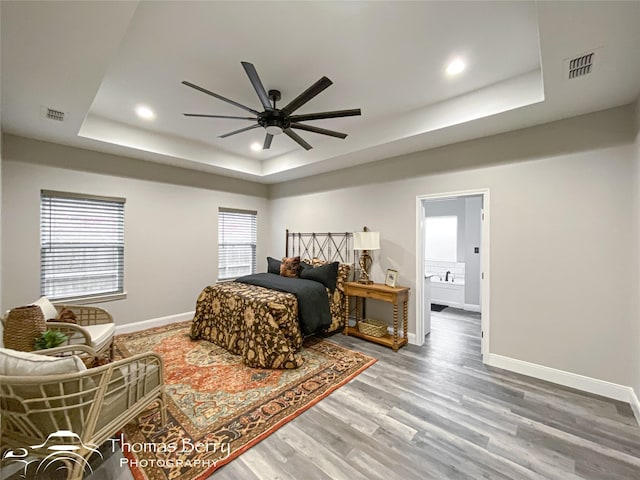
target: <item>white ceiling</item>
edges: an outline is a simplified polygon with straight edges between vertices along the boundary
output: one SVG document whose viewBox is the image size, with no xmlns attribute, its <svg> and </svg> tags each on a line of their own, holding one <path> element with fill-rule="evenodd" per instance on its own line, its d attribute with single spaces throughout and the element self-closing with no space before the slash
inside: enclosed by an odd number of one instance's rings
<svg viewBox="0 0 640 480">
<path fill-rule="evenodd" d="M 392 156 L 607 108 L 631 102 L 640 95 L 640 2 L 205 2 L 15 2 L 1 1 L 2 130 L 9 133 L 267 183 L 289 180 Z M 345 141 L 304 131 L 299 134 L 315 148 L 306 152 L 285 135 L 275 137 L 270 150 L 254 152 L 248 146 L 265 138 L 262 127 L 221 140 L 220 135 L 252 124 L 248 121 L 183 117 L 183 112 L 246 116 L 246 112 L 180 84 L 184 79 L 259 111 L 261 104 L 239 62 L 253 62 L 266 88 L 282 91 L 282 107 L 325 74 L 335 83 L 295 113 L 362 108 L 362 116 L 313 121 L 307 123 L 350 134 Z M 562 74 L 565 59 L 596 50 L 593 74 L 569 81 Z M 465 60 L 468 68 L 456 78 L 445 75 L 446 64 L 456 56 Z M 150 106 L 157 115 L 152 122 L 138 118 L 133 109 L 141 103 Z M 65 123 L 43 119 L 43 106 L 65 111 Z"/>
</svg>

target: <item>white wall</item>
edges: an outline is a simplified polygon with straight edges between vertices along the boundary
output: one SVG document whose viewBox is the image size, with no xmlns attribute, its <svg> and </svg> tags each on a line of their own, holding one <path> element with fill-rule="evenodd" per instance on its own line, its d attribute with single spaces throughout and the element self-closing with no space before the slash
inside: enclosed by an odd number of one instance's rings
<svg viewBox="0 0 640 480">
<path fill-rule="evenodd" d="M 39 212 L 40 189 L 47 189 L 126 198 L 125 213 L 125 281 L 126 299 L 99 304 L 109 310 L 119 324 L 173 315 L 194 310 L 197 297 L 202 288 L 217 280 L 217 211 L 220 206 L 258 211 L 258 258 L 266 257 L 270 226 L 269 204 L 265 196 L 223 192 L 211 189 L 66 169 L 31 162 L 79 163 L 83 160 L 108 163 L 128 159 L 6 135 L 2 173 L 2 311 L 37 299 L 40 293 Z M 198 182 L 205 183 L 207 178 L 212 184 L 221 179 L 197 172 Z M 188 174 L 181 177 L 180 169 L 174 169 L 173 178 L 187 184 Z M 241 190 L 252 189 L 252 185 L 236 184 Z M 254 190 L 260 193 L 262 186 L 256 184 Z M 160 168 L 150 165 L 157 174 Z"/>
<path fill-rule="evenodd" d="M 483 138 L 272 187 L 272 251 L 282 251 L 281 231 L 287 228 L 300 231 L 355 231 L 365 224 L 381 234 L 381 250 L 377 253 L 371 273 L 374 281 L 383 281 L 385 268 L 396 268 L 400 275 L 399 282 L 415 291 L 416 253 L 416 196 L 489 188 L 491 200 L 490 265 L 491 323 L 490 352 L 624 385 L 634 384 L 637 341 L 630 336 L 637 324 L 632 298 L 639 288 L 631 269 L 625 268 L 636 247 L 630 227 L 633 210 L 633 107 L 626 106 L 492 137 Z M 409 332 L 415 332 L 415 298 L 411 298 Z"/>
<path fill-rule="evenodd" d="M 480 277 L 481 271 L 480 264 L 481 254 L 474 251 L 475 247 L 484 248 L 481 244 L 481 227 L 482 197 L 475 196 L 464 199 L 465 203 L 465 304 L 472 305 L 480 305 Z"/>
</svg>

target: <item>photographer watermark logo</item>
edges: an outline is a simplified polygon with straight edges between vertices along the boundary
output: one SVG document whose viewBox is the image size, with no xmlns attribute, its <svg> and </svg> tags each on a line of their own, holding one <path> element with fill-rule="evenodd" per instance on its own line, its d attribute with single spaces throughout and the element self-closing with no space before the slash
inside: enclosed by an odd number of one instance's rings
<svg viewBox="0 0 640 480">
<path fill-rule="evenodd" d="M 125 456 L 120 459 L 120 466 L 139 467 L 144 468 L 153 467 L 173 469 L 192 468 L 204 469 L 217 466 L 218 463 L 227 459 L 231 452 L 231 445 L 226 442 L 195 441 L 186 437 L 175 441 L 157 443 L 153 442 L 127 442 L 122 432 L 119 438 L 110 438 L 113 452 L 118 444 Z M 143 458 L 139 458 L 139 454 L 150 454 Z"/>
<path fill-rule="evenodd" d="M 173 469 L 194 468 L 202 469 L 215 467 L 230 456 L 232 446 L 228 443 L 196 441 L 186 438 L 171 442 L 152 443 L 140 442 L 127 442 L 122 432 L 119 437 L 110 438 L 112 453 L 121 450 L 124 455 L 120 460 L 120 466 L 147 468 L 154 467 Z M 80 436 L 71 431 L 61 430 L 49 435 L 43 444 L 6 451 L 1 459 L 3 463 L 18 463 L 23 466 L 21 476 L 26 479 L 37 480 L 48 470 L 66 470 L 79 467 L 83 472 L 94 473 L 87 459 L 94 453 L 104 458 L 96 445 L 83 443 Z M 145 458 L 139 458 L 139 454 L 150 454 Z M 33 463 L 36 467 L 29 467 Z"/>
<path fill-rule="evenodd" d="M 7 450 L 2 457 L 2 462 L 23 464 L 21 476 L 33 480 L 38 479 L 40 475 L 51 469 L 59 470 L 73 468 L 77 466 L 81 467 L 83 471 L 87 470 L 93 474 L 92 468 L 86 459 L 92 454 L 97 454 L 102 458 L 101 454 L 96 445 L 83 443 L 79 435 L 71 431 L 61 430 L 49 435 L 41 445 L 33 445 L 27 448 L 20 448 L 13 450 Z M 27 470 L 32 463 L 36 465 L 35 472 Z M 84 456 L 77 452 L 80 451 L 84 452 Z M 34 459 L 33 453 L 37 455 Z"/>
</svg>

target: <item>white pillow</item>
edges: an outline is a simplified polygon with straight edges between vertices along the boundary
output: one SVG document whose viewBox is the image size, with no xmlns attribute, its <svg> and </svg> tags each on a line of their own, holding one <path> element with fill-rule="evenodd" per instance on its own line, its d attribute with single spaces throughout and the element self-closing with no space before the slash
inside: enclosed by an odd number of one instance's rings
<svg viewBox="0 0 640 480">
<path fill-rule="evenodd" d="M 39 305 L 43 313 L 45 321 L 52 319 L 57 319 L 58 313 L 54 305 L 44 296 L 31 304 L 35 305 Z"/>
<path fill-rule="evenodd" d="M 55 357 L 18 351 L 10 349 L 0 348 L 0 375 L 11 376 L 34 376 L 51 375 L 73 373 L 86 370 L 86 366 L 79 357 L 75 356 Z"/>
</svg>

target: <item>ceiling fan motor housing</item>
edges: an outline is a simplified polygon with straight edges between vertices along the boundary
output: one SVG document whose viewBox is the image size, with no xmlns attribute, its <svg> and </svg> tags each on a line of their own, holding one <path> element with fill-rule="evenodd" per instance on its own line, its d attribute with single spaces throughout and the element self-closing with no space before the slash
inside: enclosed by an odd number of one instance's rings
<svg viewBox="0 0 640 480">
<path fill-rule="evenodd" d="M 277 109 L 272 110 L 266 110 L 258 115 L 258 124 L 266 129 L 271 134 L 280 134 L 284 130 L 290 128 L 291 123 L 288 116 L 284 113 Z M 276 128 L 269 128 L 271 127 L 278 127 Z"/>
</svg>

